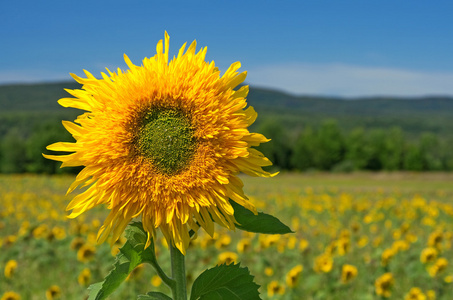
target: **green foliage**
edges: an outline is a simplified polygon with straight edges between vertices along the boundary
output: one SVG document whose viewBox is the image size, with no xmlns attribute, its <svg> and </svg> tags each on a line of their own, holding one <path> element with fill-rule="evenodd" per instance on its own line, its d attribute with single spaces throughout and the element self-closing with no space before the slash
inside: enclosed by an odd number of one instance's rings
<svg viewBox="0 0 453 300">
<path fill-rule="evenodd" d="M 63 127 L 60 120 L 39 123 L 31 128 L 28 132 L 22 130 L 18 127 L 14 127 L 9 130 L 0 141 L 0 172 L 5 173 L 43 173 L 47 174 L 64 173 L 77 173 L 81 168 L 69 168 L 59 169 L 62 163 L 46 159 L 42 156 L 42 153 L 49 154 L 67 154 L 62 152 L 61 153 L 51 152 L 45 149 L 47 145 L 61 141 L 74 142 L 73 138 Z"/>
<path fill-rule="evenodd" d="M 242 230 L 251 232 L 269 234 L 281 234 L 292 233 L 291 229 L 275 217 L 264 213 L 260 212 L 256 215 L 252 212 L 235 202 L 230 200 L 230 204 L 231 204 L 234 210 L 234 216 L 237 222 L 236 227 Z"/>
<path fill-rule="evenodd" d="M 441 144 L 437 136 L 431 133 L 423 133 L 420 139 L 419 144 L 419 148 L 422 156 L 423 168 L 425 170 L 442 170 L 444 167 Z"/>
<path fill-rule="evenodd" d="M 396 170 L 400 170 L 402 166 L 402 160 L 404 149 L 404 143 L 403 134 L 400 128 L 396 127 L 392 127 L 387 133 L 383 134 L 382 139 L 382 149 L 380 152 L 379 160 L 381 161 L 381 165 L 382 169 L 391 171 Z"/>
<path fill-rule="evenodd" d="M 137 299 L 140 300 L 171 300 L 173 299 L 163 293 L 157 292 L 150 292 L 145 295 L 139 295 Z"/>
<path fill-rule="evenodd" d="M 405 152 L 404 163 L 404 168 L 405 170 L 416 171 L 422 171 L 423 169 L 423 155 L 420 148 L 413 144 L 409 144 L 411 145 L 408 145 Z"/>
<path fill-rule="evenodd" d="M 346 147 L 345 160 L 350 161 L 356 170 L 364 169 L 367 165 L 373 150 L 367 142 L 367 137 L 364 128 L 360 127 L 353 130 L 346 138 Z"/>
<path fill-rule="evenodd" d="M 120 252 L 117 256 L 114 266 L 114 269 L 105 277 L 104 281 L 90 286 L 90 293 L 89 300 L 101 300 L 105 299 L 119 287 L 119 286 L 137 266 L 145 262 L 153 264 L 156 261 L 153 242 L 148 248 L 144 249 L 147 239 L 147 235 L 143 229 L 141 222 L 134 222 L 129 225 L 126 230 L 126 235 L 127 241 L 120 250 Z"/>
<path fill-rule="evenodd" d="M 325 123 L 319 130 L 312 130 L 309 126 L 299 135 L 294 146 L 294 151 L 292 162 L 295 168 L 299 170 L 315 169 L 341 171 L 364 170 L 371 170 L 375 171 L 382 170 L 393 171 L 400 170 L 421 171 L 444 170 L 452 170 L 453 154 L 450 150 L 453 145 L 449 140 L 442 141 L 434 133 L 423 133 L 418 141 L 408 140 L 400 127 L 393 127 L 387 130 L 379 129 L 366 130 L 362 127 L 357 128 L 347 134 L 342 133 L 333 123 L 329 125 Z"/>
<path fill-rule="evenodd" d="M 264 123 L 259 127 L 258 132 L 271 139 L 271 142 L 265 143 L 259 146 L 259 150 L 267 157 L 277 166 L 284 169 L 288 169 L 291 168 L 291 160 L 292 150 L 289 143 L 289 136 L 286 129 L 278 123 L 273 121 L 269 121 Z"/>
<path fill-rule="evenodd" d="M 133 222 L 127 227 L 125 236 L 127 240 L 118 254 L 112 271 L 105 277 L 104 281 L 93 284 L 89 287 L 89 296 L 88 300 L 101 300 L 105 299 L 114 292 L 133 270 L 142 263 L 150 263 L 156 270 L 160 269 L 157 264 L 153 242 L 148 248 L 144 249 L 147 239 L 147 234 L 144 230 L 141 222 Z M 259 286 L 255 283 L 247 268 L 240 268 L 239 265 L 225 265 L 217 266 L 202 273 L 195 281 L 193 285 L 191 299 L 260 299 L 258 291 Z M 246 209 L 239 205 L 231 202 L 235 209 L 235 215 L 236 219 L 241 220 L 245 223 L 244 219 L 249 222 L 243 226 L 243 229 L 249 229 L 254 232 L 275 233 L 283 233 L 290 232 L 289 228 L 273 217 L 262 213 L 257 216 L 247 217 Z M 171 298 L 159 292 L 150 292 L 145 295 L 140 295 L 137 299 L 144 299 L 167 300 Z M 174 279 L 161 278 L 174 289 Z M 158 275 L 167 276 L 162 273 Z"/>
<path fill-rule="evenodd" d="M 26 170 L 25 166 L 26 160 L 26 148 L 24 140 L 21 138 L 20 133 L 16 130 L 12 130 L 5 136 L 0 145 L 1 147 L 0 153 L 2 153 L 1 157 L 0 166 L 0 170 L 4 173 L 22 173 Z"/>
<path fill-rule="evenodd" d="M 315 151 L 312 153 L 314 166 L 318 169 L 325 170 L 330 170 L 333 166 L 341 161 L 343 157 L 344 153 L 344 143 L 342 134 L 335 120 L 329 120 L 324 122 L 319 130 L 317 135 L 314 140 L 315 146 Z"/>
<path fill-rule="evenodd" d="M 55 126 L 55 123 L 44 123 L 33 131 L 33 132 L 26 142 L 26 156 L 27 160 L 26 167 L 27 172 L 34 173 L 45 173 L 49 174 L 65 172 L 67 173 L 72 170 L 67 168 L 63 169 L 59 168 L 61 164 L 60 162 L 49 160 L 43 157 L 41 153 L 50 154 L 55 154 L 55 152 L 48 151 L 46 148 L 50 144 L 61 141 L 70 141 L 74 142 L 74 140 L 69 133 L 65 130 L 63 126 Z M 66 154 L 62 152 L 61 154 Z"/>
<path fill-rule="evenodd" d="M 254 278 L 246 267 L 242 268 L 237 264 L 229 264 L 231 265 L 222 264 L 205 271 L 194 281 L 191 293 L 190 300 L 247 300 L 260 299 L 258 290 L 259 286 L 253 280 Z"/>
<path fill-rule="evenodd" d="M 296 169 L 301 170 L 306 170 L 315 167 L 312 154 L 316 152 L 315 133 L 311 127 L 306 127 L 302 133 L 297 139 L 294 146 L 294 152 L 292 158 L 292 164 Z"/>
<path fill-rule="evenodd" d="M 383 164 L 382 159 L 385 158 L 384 153 L 384 142 L 386 135 L 385 131 L 381 129 L 374 129 L 369 132 L 365 143 L 369 145 L 370 150 L 368 154 L 369 154 L 368 160 L 365 166 L 365 169 L 377 171 L 383 169 Z"/>
</svg>

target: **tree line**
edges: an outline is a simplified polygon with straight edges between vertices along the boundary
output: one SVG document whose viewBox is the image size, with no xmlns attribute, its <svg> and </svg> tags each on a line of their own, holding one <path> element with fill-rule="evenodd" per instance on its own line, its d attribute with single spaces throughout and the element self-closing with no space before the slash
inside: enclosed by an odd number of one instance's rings
<svg viewBox="0 0 453 300">
<path fill-rule="evenodd" d="M 453 170 L 453 140 L 441 138 L 437 135 L 428 132 L 422 133 L 417 137 L 407 138 L 400 127 L 369 129 L 358 127 L 344 134 L 335 120 L 327 120 L 317 128 L 307 126 L 302 131 L 294 135 L 276 122 L 266 122 L 256 130 L 273 141 L 260 145 L 260 149 L 273 163 L 275 167 L 284 170 L 297 170 L 301 171 L 316 170 L 346 172 L 355 170 L 388 171 L 404 170 L 413 171 L 448 171 Z"/>
<path fill-rule="evenodd" d="M 266 155 L 273 163 L 273 167 L 282 170 L 297 170 L 302 171 L 315 170 L 345 172 L 358 170 L 385 171 L 407 170 L 412 171 L 448 171 L 453 170 L 453 139 L 443 139 L 438 135 L 429 132 L 420 134 L 417 138 L 407 138 L 400 127 L 369 129 L 358 127 L 346 132 L 342 131 L 335 120 L 324 121 L 319 127 L 306 126 L 297 134 L 277 122 L 268 120 L 250 131 L 259 132 L 272 139 L 270 142 L 261 145 L 258 149 Z M 48 122 L 35 127 L 26 135 L 15 127 L 3 135 L 0 141 L 0 173 L 44 173 L 48 174 L 63 173 L 77 173 L 81 168 L 60 168 L 61 163 L 45 159 L 41 153 L 55 154 L 44 149 L 47 145 L 60 141 L 73 141 L 72 137 L 58 122 Z"/>
<path fill-rule="evenodd" d="M 66 173 L 78 173 L 81 168 L 60 168 L 61 162 L 58 162 L 46 159 L 42 156 L 42 153 L 51 154 L 57 154 L 55 152 L 44 149 L 50 144 L 61 141 L 65 141 L 69 142 L 74 141 L 72 137 L 64 128 L 61 123 L 53 122 L 45 122 L 33 128 L 29 128 L 29 134 L 26 133 L 18 127 L 14 127 L 1 137 L 0 142 L 0 173 L 43 173 L 47 174 Z"/>
</svg>

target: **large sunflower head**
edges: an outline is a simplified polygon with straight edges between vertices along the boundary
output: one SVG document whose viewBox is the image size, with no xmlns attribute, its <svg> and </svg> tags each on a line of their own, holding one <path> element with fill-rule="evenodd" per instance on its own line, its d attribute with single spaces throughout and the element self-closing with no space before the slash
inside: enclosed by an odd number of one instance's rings
<svg viewBox="0 0 453 300">
<path fill-rule="evenodd" d="M 63 121 L 63 125 L 74 136 L 75 143 L 57 143 L 47 146 L 48 150 L 72 152 L 66 155 L 44 155 L 48 158 L 63 162 L 62 166 L 85 166 L 69 189 L 68 193 L 80 186 L 89 186 L 86 190 L 74 198 L 66 208 L 72 211 L 69 217 L 75 217 L 99 204 L 106 204 L 110 212 L 99 232 L 98 239 L 103 243 L 112 232 L 112 243 L 117 240 L 133 217 L 141 217 L 144 229 L 148 232 L 148 246 L 158 227 L 169 242 L 174 245 L 184 254 L 189 242 L 189 230 L 203 227 L 211 236 L 214 232 L 214 222 L 230 229 L 235 229 L 234 211 L 229 202 L 229 198 L 252 211 L 257 211 L 243 193 L 241 180 L 237 175 L 241 172 L 249 175 L 267 177 L 273 175 L 262 170 L 263 166 L 272 165 L 270 161 L 253 147 L 268 141 L 263 135 L 249 132 L 248 128 L 258 116 L 252 107 L 247 107 L 248 86 L 236 87 L 244 81 L 247 72 L 238 73 L 240 62 L 233 63 L 222 76 L 214 63 L 205 61 L 206 47 L 197 52 L 195 40 L 185 52 L 185 43 L 176 56 L 169 62 L 169 37 L 165 32 L 165 41 L 158 41 L 156 56 L 144 59 L 141 66 L 134 65 L 125 54 L 124 59 L 130 70 L 103 73 L 100 80 L 85 70 L 87 79 L 72 75 L 76 81 L 83 85 L 81 90 L 67 90 L 74 98 L 63 98 L 58 101 L 63 106 L 86 110 L 73 122 Z"/>
</svg>

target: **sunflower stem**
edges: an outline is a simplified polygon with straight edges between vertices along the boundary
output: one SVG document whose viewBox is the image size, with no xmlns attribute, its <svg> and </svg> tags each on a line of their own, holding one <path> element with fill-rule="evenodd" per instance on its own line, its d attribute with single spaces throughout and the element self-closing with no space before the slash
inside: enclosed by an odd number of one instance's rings
<svg viewBox="0 0 453 300">
<path fill-rule="evenodd" d="M 165 284 L 173 290 L 176 286 L 176 282 L 172 279 L 168 277 L 162 269 L 157 262 L 157 260 L 153 260 L 151 263 L 151 264 L 159 276 Z"/>
<path fill-rule="evenodd" d="M 172 290 L 173 300 L 187 300 L 186 282 L 185 265 L 185 256 L 174 246 L 172 245 L 170 246 L 171 260 L 172 278 L 176 284 Z"/>
</svg>

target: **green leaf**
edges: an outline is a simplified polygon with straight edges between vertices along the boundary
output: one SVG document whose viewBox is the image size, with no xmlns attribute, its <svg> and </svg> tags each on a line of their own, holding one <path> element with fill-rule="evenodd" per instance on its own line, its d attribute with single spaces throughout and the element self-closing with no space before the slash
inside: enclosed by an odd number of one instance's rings
<svg viewBox="0 0 453 300">
<path fill-rule="evenodd" d="M 96 299 L 92 297 L 96 297 L 97 293 L 101 290 L 103 282 L 97 282 L 99 283 L 92 284 L 88 287 L 89 295 L 89 299 Z"/>
<path fill-rule="evenodd" d="M 234 210 L 234 216 L 237 222 L 236 227 L 242 230 L 251 232 L 269 234 L 284 234 L 293 232 L 290 228 L 281 222 L 280 220 L 273 216 L 260 212 L 256 215 L 252 212 L 234 201 L 230 200 L 230 204 L 231 204 Z"/>
<path fill-rule="evenodd" d="M 138 300 L 171 300 L 173 299 L 163 293 L 157 292 L 149 292 L 145 295 L 140 295 L 138 296 Z"/>
<path fill-rule="evenodd" d="M 141 222 L 135 222 L 126 227 L 126 236 L 127 240 L 116 257 L 113 270 L 105 277 L 104 281 L 93 284 L 89 288 L 90 291 L 88 300 L 101 300 L 105 299 L 116 290 L 119 286 L 136 267 L 142 263 L 146 262 L 151 263 L 156 261 L 153 242 L 146 250 L 144 247 L 147 239 L 147 235 L 142 226 Z"/>
<path fill-rule="evenodd" d="M 231 264 L 229 265 L 223 264 L 206 270 L 197 278 L 193 284 L 191 294 L 190 300 L 217 300 L 247 300 L 260 299 L 258 290 L 259 286 L 253 280 L 254 278 L 246 267 L 242 268 L 237 264 Z"/>
</svg>

